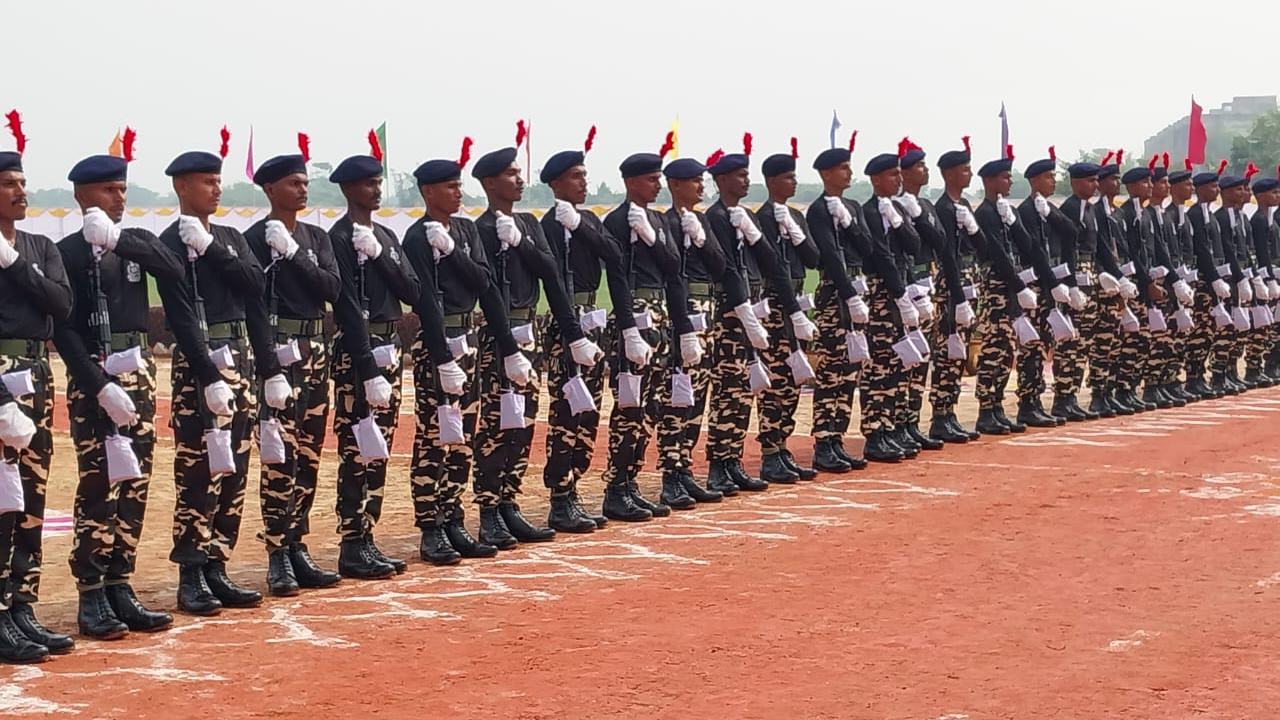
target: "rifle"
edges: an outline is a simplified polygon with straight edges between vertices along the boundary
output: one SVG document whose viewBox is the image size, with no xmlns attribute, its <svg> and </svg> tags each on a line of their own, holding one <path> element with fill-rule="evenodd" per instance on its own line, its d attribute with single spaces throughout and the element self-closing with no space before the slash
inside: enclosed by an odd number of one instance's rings
<svg viewBox="0 0 1280 720">
<path fill-rule="evenodd" d="M 105 368 L 106 361 L 111 352 L 111 331 L 108 301 L 102 287 L 101 274 L 101 257 L 104 251 L 101 247 L 92 247 L 93 260 L 90 275 L 90 290 L 95 295 L 96 310 L 90 315 L 89 322 L 96 328 L 98 337 L 98 362 Z M 118 430 L 108 416 L 108 422 L 111 427 L 111 434 L 117 434 Z"/>
</svg>

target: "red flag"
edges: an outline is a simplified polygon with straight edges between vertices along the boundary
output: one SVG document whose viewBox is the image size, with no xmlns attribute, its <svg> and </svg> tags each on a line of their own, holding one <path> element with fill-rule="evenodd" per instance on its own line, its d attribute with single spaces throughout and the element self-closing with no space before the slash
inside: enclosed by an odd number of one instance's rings
<svg viewBox="0 0 1280 720">
<path fill-rule="evenodd" d="M 1202 107 L 1196 103 L 1193 96 L 1192 101 L 1189 122 L 1187 158 L 1194 164 L 1199 164 L 1205 162 L 1205 153 L 1207 141 L 1207 134 L 1202 119 Z"/>
</svg>

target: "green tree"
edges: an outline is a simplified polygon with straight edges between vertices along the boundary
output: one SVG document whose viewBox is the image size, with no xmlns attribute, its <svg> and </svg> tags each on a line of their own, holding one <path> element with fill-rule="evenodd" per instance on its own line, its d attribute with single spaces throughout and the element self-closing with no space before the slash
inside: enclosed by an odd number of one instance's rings
<svg viewBox="0 0 1280 720">
<path fill-rule="evenodd" d="M 1259 166 L 1264 174 L 1270 174 L 1275 167 L 1275 163 L 1280 160 L 1280 110 L 1271 110 L 1258 117 L 1255 121 L 1248 135 L 1233 137 L 1229 158 L 1230 162 L 1228 171 L 1238 174 L 1243 174 L 1248 162 L 1252 161 Z"/>
</svg>

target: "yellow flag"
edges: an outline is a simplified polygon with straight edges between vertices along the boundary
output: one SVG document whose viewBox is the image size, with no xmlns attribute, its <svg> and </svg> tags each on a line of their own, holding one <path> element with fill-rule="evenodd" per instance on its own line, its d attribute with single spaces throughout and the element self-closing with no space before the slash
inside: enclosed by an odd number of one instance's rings
<svg viewBox="0 0 1280 720">
<path fill-rule="evenodd" d="M 669 129 L 672 139 L 670 157 L 674 159 L 679 157 L 678 152 L 678 114 L 673 120 Z"/>
<path fill-rule="evenodd" d="M 110 144 L 108 150 L 108 154 L 115 157 L 123 157 L 123 148 L 121 135 L 119 130 L 118 130 Z"/>
</svg>

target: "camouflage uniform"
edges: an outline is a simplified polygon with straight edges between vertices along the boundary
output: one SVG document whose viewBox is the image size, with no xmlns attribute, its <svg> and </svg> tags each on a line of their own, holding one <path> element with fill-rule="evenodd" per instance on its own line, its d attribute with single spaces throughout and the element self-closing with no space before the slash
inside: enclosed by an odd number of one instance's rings
<svg viewBox="0 0 1280 720">
<path fill-rule="evenodd" d="M 1210 315 L 1211 309 L 1220 302 L 1212 287 L 1214 281 L 1221 278 L 1217 269 L 1227 263 L 1230 239 L 1223 236 L 1220 226 L 1213 216 L 1210 203 L 1198 202 L 1188 211 L 1200 280 L 1200 284 L 1196 289 L 1195 314 L 1195 327 L 1187 342 L 1187 380 L 1203 380 L 1207 361 L 1212 357 L 1211 373 L 1225 373 L 1230 340 L 1230 327 L 1219 328 Z M 1230 285 L 1232 277 L 1221 277 Z"/>
<path fill-rule="evenodd" d="M 975 395 L 981 412 L 1002 409 L 1004 391 L 1007 387 L 1017 355 L 1017 340 L 1011 323 L 1024 312 L 1015 301 L 1016 294 L 1025 288 L 1025 284 L 1018 276 L 1013 260 L 1014 241 L 1009 229 L 1000 216 L 994 201 L 986 198 L 973 213 L 988 243 L 982 258 L 982 274 L 984 279 L 977 331 L 983 342 L 977 364 L 977 378 Z"/>
<path fill-rule="evenodd" d="M 931 202 L 924 198 L 918 198 L 922 213 L 912 221 L 921 240 L 919 252 L 913 257 L 910 280 L 918 284 L 928 284 L 932 281 L 931 268 L 936 269 L 935 296 L 935 319 L 929 320 L 921 319 L 920 331 L 930 343 L 930 358 L 907 372 L 908 384 L 908 399 L 899 409 L 896 425 L 918 429 L 931 365 L 936 379 L 940 367 L 950 362 L 945 358 L 947 337 L 957 330 L 955 320 L 955 307 L 965 301 L 961 274 L 957 253 L 951 250 L 951 237 L 957 232 L 953 206 L 945 220 Z M 943 414 L 950 412 L 944 405 Z"/>
<path fill-rule="evenodd" d="M 1060 279 L 1054 269 L 1075 255 L 1075 230 L 1062 211 L 1050 204 L 1048 215 L 1042 218 L 1032 195 L 1018 206 L 1019 223 L 1026 232 L 1026 246 L 1019 249 L 1018 258 L 1024 267 L 1034 269 L 1036 278 L 1034 286 L 1039 295 L 1038 307 L 1028 312 L 1028 317 L 1038 330 L 1041 342 L 1022 350 L 1019 369 L 1018 394 L 1021 402 L 1020 413 L 1029 407 L 1043 413 L 1040 396 L 1048 388 L 1044 376 L 1044 364 L 1051 352 L 1056 357 L 1056 343 L 1049 322 L 1049 315 L 1055 308 L 1065 313 L 1070 309 L 1055 301 L 1051 294 L 1054 287 L 1060 284 L 1069 287 L 1076 285 L 1075 277 L 1069 272 Z M 1058 367 L 1055 363 L 1055 381 Z M 1056 420 L 1058 415 L 1048 415 Z"/>
<path fill-rule="evenodd" d="M 976 253 L 979 247 L 985 247 L 986 241 L 980 228 L 972 237 L 964 229 L 959 227 L 956 215 L 957 202 L 945 193 L 937 200 L 935 208 L 940 228 L 946 239 L 943 251 L 935 251 L 937 257 L 949 256 L 957 274 L 954 278 L 949 277 L 946 266 L 940 263 L 935 283 L 938 290 L 935 297 L 939 321 L 934 323 L 933 347 L 936 354 L 933 360 L 930 395 L 930 403 L 934 418 L 953 414 L 960 397 L 961 385 L 966 367 L 967 358 L 950 358 L 945 350 L 950 333 L 958 334 L 967 352 L 973 332 L 972 327 L 957 327 L 954 322 L 954 307 L 967 300 L 972 303 L 975 298 L 969 298 L 967 288 L 975 294 L 979 283 Z M 968 208 L 969 202 L 962 197 L 958 202 Z"/>
</svg>

